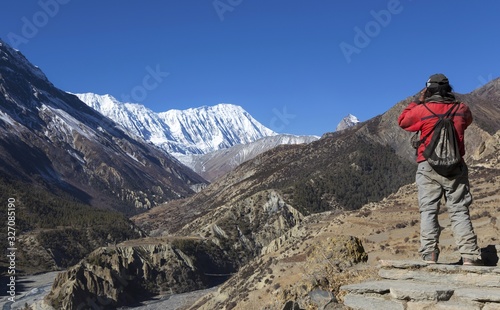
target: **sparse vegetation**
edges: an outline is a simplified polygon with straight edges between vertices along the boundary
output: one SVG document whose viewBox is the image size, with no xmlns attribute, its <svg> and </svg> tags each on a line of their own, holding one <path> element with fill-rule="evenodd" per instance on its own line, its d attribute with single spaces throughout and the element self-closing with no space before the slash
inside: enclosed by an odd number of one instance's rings
<svg viewBox="0 0 500 310">
<path fill-rule="evenodd" d="M 138 229 L 123 215 L 115 211 L 98 209 L 84 204 L 65 193 L 58 191 L 50 192 L 43 188 L 30 183 L 8 180 L 0 176 L 0 200 L 6 201 L 11 197 L 15 198 L 16 212 L 16 228 L 18 235 L 25 234 L 34 235 L 40 245 L 40 250 L 45 249 L 51 251 L 57 267 L 68 267 L 77 262 L 97 247 L 130 239 L 140 237 Z M 18 261 L 19 270 L 27 272 L 36 272 L 45 271 L 50 264 L 44 256 L 39 255 L 34 251 L 24 253 L 20 246 Z M 0 266 L 6 266 L 7 262 L 3 256 L 0 260 Z M 3 237 L 0 241 L 0 245 L 7 248 Z M 2 208 L 0 214 L 5 214 L 7 208 Z"/>
<path fill-rule="evenodd" d="M 403 222 L 404 223 L 399 223 L 395 225 L 395 228 L 400 229 L 407 227 L 408 224 Z"/>
<path fill-rule="evenodd" d="M 491 217 L 491 215 L 489 211 L 486 210 L 479 213 L 473 214 L 471 216 L 471 220 L 474 220 L 485 217 Z"/>
<path fill-rule="evenodd" d="M 353 147 L 343 154 L 332 154 L 331 162 L 325 163 L 323 168 L 308 173 L 305 171 L 302 176 L 293 186 L 293 205 L 305 214 L 314 213 L 333 210 L 335 202 L 341 205 L 344 210 L 355 210 L 369 202 L 378 201 L 399 189 L 403 185 L 413 182 L 415 171 L 415 166 L 408 162 L 402 161 L 390 148 L 379 145 L 371 144 L 360 138 L 352 143 Z M 360 216 L 369 216 L 369 211 L 360 214 Z M 395 174 L 398 178 L 392 178 Z M 314 173 L 314 177 L 310 174 Z"/>
</svg>

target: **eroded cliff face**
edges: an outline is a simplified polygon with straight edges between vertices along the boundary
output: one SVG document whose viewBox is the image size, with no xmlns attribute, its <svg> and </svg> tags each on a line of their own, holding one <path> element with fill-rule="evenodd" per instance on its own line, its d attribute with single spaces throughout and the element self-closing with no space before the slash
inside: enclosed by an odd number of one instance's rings
<svg viewBox="0 0 500 310">
<path fill-rule="evenodd" d="M 263 249 L 276 239 L 278 239 L 302 222 L 303 215 L 285 202 L 281 193 L 273 190 L 266 190 L 239 201 L 228 203 L 207 213 L 181 229 L 177 234 L 184 235 L 194 234 L 208 239 L 225 251 L 228 256 L 239 264 L 245 263 L 250 259 L 260 254 Z"/>
<path fill-rule="evenodd" d="M 208 294 L 192 305 L 189 309 L 207 310 L 218 309 L 321 309 L 329 303 L 333 310 L 335 305 L 339 306 L 332 292 L 345 275 L 352 275 L 348 270 L 354 266 L 367 261 L 368 256 L 363 247 L 360 239 L 351 236 L 341 235 L 334 236 L 325 232 L 319 232 L 314 228 L 309 230 L 306 226 L 302 226 L 300 236 L 296 233 L 288 239 L 283 241 L 283 248 L 276 250 L 268 249 L 266 253 L 248 263 L 235 276 L 219 287 L 217 291 Z M 315 221 L 308 218 L 308 226 L 314 226 Z M 308 236 L 312 232 L 314 236 Z"/>
<path fill-rule="evenodd" d="M 242 266 L 259 255 L 264 248 L 275 239 L 282 237 L 302 220 L 302 215 L 284 202 L 280 194 L 274 191 L 265 191 L 233 204 L 229 203 L 206 214 L 180 230 L 177 236 L 160 236 L 128 241 L 112 247 L 103 247 L 93 252 L 78 264 L 57 276 L 49 295 L 45 298 L 46 302 L 56 309 L 81 309 L 87 307 L 95 307 L 103 309 L 113 309 L 119 306 L 134 304 L 158 294 L 179 293 L 201 289 L 220 284 L 236 272 Z"/>
<path fill-rule="evenodd" d="M 498 167 L 498 155 L 500 148 L 500 131 L 497 131 L 496 133 L 483 141 L 476 150 L 472 156 L 472 159 L 474 164 L 486 167 Z"/>
<path fill-rule="evenodd" d="M 113 309 L 122 305 L 131 305 L 157 294 L 165 292 L 172 293 L 180 293 L 200 289 L 214 284 L 219 279 L 214 279 L 210 274 L 230 274 L 233 270 L 232 265 L 223 260 L 220 251 L 201 239 L 189 238 L 177 239 L 147 239 L 130 242 L 118 246 L 101 248 L 93 252 L 78 264 L 64 272 L 60 273 L 55 280 L 50 294 L 46 297 L 46 301 L 56 309 L 82 309 L 90 307 L 101 309 Z"/>
</svg>

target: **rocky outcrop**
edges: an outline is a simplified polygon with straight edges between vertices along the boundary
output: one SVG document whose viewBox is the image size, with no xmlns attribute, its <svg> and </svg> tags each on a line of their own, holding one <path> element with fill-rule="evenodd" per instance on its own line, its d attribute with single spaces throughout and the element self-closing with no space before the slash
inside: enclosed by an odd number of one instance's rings
<svg viewBox="0 0 500 310">
<path fill-rule="evenodd" d="M 498 160 L 499 156 L 498 156 L 500 148 L 500 131 L 497 132 L 489 138 L 484 140 L 476 150 L 472 156 L 472 158 L 476 164 L 481 165 L 487 167 L 494 167 L 498 166 Z"/>
<path fill-rule="evenodd" d="M 319 241 L 313 246 L 308 251 L 302 268 L 305 274 L 310 276 L 304 277 L 289 288 L 283 288 L 277 291 L 275 295 L 277 299 L 281 301 L 284 309 L 324 309 L 328 304 L 333 309 L 341 306 L 336 298 L 332 289 L 347 270 L 358 264 L 366 262 L 368 258 L 360 239 L 352 236 L 340 235 L 341 236 L 330 237 Z M 292 301 L 296 308 L 286 308 Z"/>
<path fill-rule="evenodd" d="M 341 290 L 347 293 L 344 297 L 344 304 L 352 309 L 366 310 L 389 309 L 465 309 L 469 310 L 474 309 L 500 309 L 500 269 L 496 266 L 466 266 L 450 264 L 441 264 L 429 265 L 424 263 L 411 261 L 381 261 L 379 273 L 381 279 L 357 284 L 344 285 Z M 498 262 L 497 252 L 488 254 L 495 257 Z"/>
<path fill-rule="evenodd" d="M 269 190 L 260 192 L 240 201 L 226 204 L 200 217 L 184 227 L 177 234 L 186 235 L 194 234 L 210 240 L 222 249 L 232 261 L 243 264 L 258 255 L 271 243 L 275 240 L 285 235 L 302 221 L 303 215 L 285 202 L 279 191 Z"/>
<path fill-rule="evenodd" d="M 57 277 L 46 301 L 57 309 L 78 309 L 82 306 L 91 307 L 95 304 L 99 307 L 112 309 L 117 306 L 130 305 L 158 294 L 181 293 L 210 287 L 219 284 L 233 274 L 239 268 L 258 255 L 264 247 L 300 222 L 302 218 L 301 214 L 286 204 L 276 191 L 265 191 L 236 204 L 229 204 L 199 218 L 179 231 L 179 237 L 167 236 L 153 238 L 141 239 L 131 242 L 126 242 L 114 247 L 99 248 L 82 261 Z"/>
<path fill-rule="evenodd" d="M 329 286 L 329 282 L 333 283 L 344 272 L 355 265 L 366 261 L 367 255 L 359 239 L 351 236 L 336 236 L 320 240 L 312 245 L 306 245 L 307 253 L 298 250 L 301 254 L 292 254 L 290 250 L 281 250 L 258 257 L 247 264 L 234 276 L 225 283 L 215 292 L 209 294 L 199 300 L 190 309 L 302 309 L 321 309 L 328 304 L 340 306 L 337 301 Z M 260 290 L 269 292 L 269 298 L 256 298 L 251 294 Z M 284 242 L 289 245 L 298 244 L 296 239 Z M 287 277 L 292 277 L 294 282 L 283 282 Z M 296 269 L 291 269 L 288 276 L 288 270 L 294 265 L 301 265 Z"/>
<path fill-rule="evenodd" d="M 182 293 L 208 287 L 216 284 L 221 280 L 226 280 L 219 275 L 228 275 L 234 271 L 233 266 L 225 260 L 220 250 L 204 240 L 189 238 L 177 238 L 172 240 L 152 239 L 137 241 L 137 244 L 124 244 L 119 246 L 102 248 L 95 251 L 78 264 L 58 275 L 53 284 L 51 292 L 46 297 L 46 302 L 56 309 L 80 309 L 89 307 L 93 309 L 114 309 L 119 306 L 126 305 L 131 305 L 160 293 Z"/>
</svg>

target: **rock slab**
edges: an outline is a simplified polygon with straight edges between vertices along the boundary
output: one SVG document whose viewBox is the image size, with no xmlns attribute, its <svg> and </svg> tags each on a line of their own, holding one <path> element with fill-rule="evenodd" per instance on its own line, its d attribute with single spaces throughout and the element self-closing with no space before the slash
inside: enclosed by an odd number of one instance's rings
<svg viewBox="0 0 500 310">
<path fill-rule="evenodd" d="M 467 266 L 448 264 L 427 264 L 415 261 L 387 261 L 380 261 L 379 267 L 379 279 L 357 284 L 344 285 L 340 290 L 346 293 L 343 301 L 344 305 L 352 309 L 367 310 L 382 309 L 386 310 L 393 309 L 411 310 L 426 309 L 478 309 L 487 310 L 500 309 L 500 268 L 496 266 Z"/>
</svg>

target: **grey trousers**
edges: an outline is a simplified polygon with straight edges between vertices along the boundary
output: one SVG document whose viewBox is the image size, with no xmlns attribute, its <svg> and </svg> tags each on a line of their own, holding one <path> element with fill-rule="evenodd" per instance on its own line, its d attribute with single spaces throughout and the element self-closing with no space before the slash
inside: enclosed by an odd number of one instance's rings
<svg viewBox="0 0 500 310">
<path fill-rule="evenodd" d="M 465 163 L 449 178 L 444 177 L 435 172 L 428 163 L 425 161 L 418 164 L 418 169 L 416 175 L 416 181 L 418 188 L 418 196 L 421 221 L 420 234 L 421 246 L 419 252 L 422 256 L 434 252 L 439 253 L 439 246 L 440 226 L 438 220 L 438 215 L 443 195 L 444 195 L 451 223 L 452 232 L 457 246 L 461 256 L 465 258 L 476 259 L 480 257 L 480 250 L 477 243 L 477 237 L 473 229 L 470 217 L 469 208 L 472 202 L 472 196 L 469 189 L 468 170 Z"/>
</svg>

